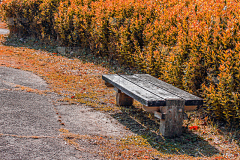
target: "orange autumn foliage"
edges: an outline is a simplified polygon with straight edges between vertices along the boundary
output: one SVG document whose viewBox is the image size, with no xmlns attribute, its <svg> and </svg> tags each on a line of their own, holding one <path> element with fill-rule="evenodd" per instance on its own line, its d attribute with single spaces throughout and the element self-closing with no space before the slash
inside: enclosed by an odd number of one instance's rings
<svg viewBox="0 0 240 160">
<path fill-rule="evenodd" d="M 94 54 L 111 57 L 110 59 L 117 58 L 120 63 L 139 68 L 144 72 L 160 78 L 170 83 L 191 93 L 204 97 L 206 101 L 205 105 L 210 115 L 215 118 L 226 121 L 230 124 L 239 124 L 240 116 L 240 110 L 239 106 L 240 102 L 240 72 L 239 68 L 240 48 L 240 4 L 238 0 L 210 0 L 206 1 L 202 0 L 174 0 L 170 1 L 164 0 L 158 0 L 154 1 L 150 0 L 44 0 L 46 1 L 34 0 L 25 1 L 19 0 L 5 0 L 1 5 L 1 11 L 5 20 L 13 22 L 9 27 L 12 32 L 17 32 L 36 36 L 42 39 L 49 38 L 56 39 L 61 45 L 68 46 L 78 46 L 89 49 Z"/>
</svg>

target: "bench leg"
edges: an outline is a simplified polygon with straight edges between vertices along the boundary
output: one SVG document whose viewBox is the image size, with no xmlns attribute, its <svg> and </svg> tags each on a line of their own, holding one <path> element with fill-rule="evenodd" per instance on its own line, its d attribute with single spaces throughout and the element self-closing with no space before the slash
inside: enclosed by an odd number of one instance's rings
<svg viewBox="0 0 240 160">
<path fill-rule="evenodd" d="M 133 103 L 133 98 L 130 97 L 124 93 L 117 93 L 116 96 L 116 104 L 120 106 L 131 106 Z"/>
<path fill-rule="evenodd" d="M 115 87 L 113 85 L 107 82 L 105 82 L 105 85 L 108 87 Z"/>
<path fill-rule="evenodd" d="M 166 102 L 166 106 L 160 108 L 160 112 L 163 113 L 165 118 L 164 119 L 160 119 L 160 133 L 165 137 L 173 137 L 181 135 L 182 133 L 183 116 L 184 110 L 184 101 L 182 100 L 170 100 Z"/>
</svg>

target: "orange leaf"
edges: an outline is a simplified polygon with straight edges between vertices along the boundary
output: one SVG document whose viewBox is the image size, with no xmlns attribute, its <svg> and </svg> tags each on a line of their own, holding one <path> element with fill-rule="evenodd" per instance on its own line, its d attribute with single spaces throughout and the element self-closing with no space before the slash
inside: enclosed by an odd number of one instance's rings
<svg viewBox="0 0 240 160">
<path fill-rule="evenodd" d="M 199 126 L 190 126 L 189 129 L 191 130 L 195 130 L 199 129 Z"/>
</svg>

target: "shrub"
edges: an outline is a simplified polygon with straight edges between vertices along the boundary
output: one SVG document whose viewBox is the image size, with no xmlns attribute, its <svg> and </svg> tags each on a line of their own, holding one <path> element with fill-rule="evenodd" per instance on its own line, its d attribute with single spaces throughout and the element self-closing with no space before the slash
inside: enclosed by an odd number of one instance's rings
<svg viewBox="0 0 240 160">
<path fill-rule="evenodd" d="M 14 18 L 14 25 L 10 26 L 18 29 L 19 31 L 34 35 L 41 38 L 48 37 L 57 39 L 61 45 L 70 46 L 79 46 L 91 49 L 92 53 L 111 57 L 118 58 L 119 62 L 126 65 L 137 67 L 145 72 L 158 77 L 174 85 L 194 94 L 204 97 L 206 101 L 205 106 L 212 117 L 226 121 L 230 124 L 239 124 L 240 117 L 239 100 L 239 89 L 240 75 L 239 71 L 240 39 L 240 9 L 240 3 L 236 0 L 211 0 L 207 1 L 199 0 L 185 0 L 181 1 L 175 0 L 170 1 L 164 0 L 159 1 L 139 0 L 48 0 L 32 0 L 28 1 L 16 0 L 10 0 L 4 2 L 1 6 L 5 20 L 8 18 Z M 21 20 L 23 20 L 29 23 L 22 23 Z"/>
</svg>

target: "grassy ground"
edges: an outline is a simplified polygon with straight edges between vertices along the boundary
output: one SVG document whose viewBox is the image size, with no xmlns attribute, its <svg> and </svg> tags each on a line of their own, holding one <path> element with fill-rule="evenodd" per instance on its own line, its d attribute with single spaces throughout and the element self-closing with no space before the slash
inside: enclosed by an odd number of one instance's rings
<svg viewBox="0 0 240 160">
<path fill-rule="evenodd" d="M 158 134 L 159 130 L 159 120 L 155 119 L 153 115 L 146 112 L 141 109 L 141 104 L 134 102 L 133 107 L 119 107 L 115 105 L 115 94 L 114 90 L 105 86 L 104 82 L 101 78 L 102 74 L 119 73 L 135 73 L 139 72 L 120 65 L 113 61 L 109 64 L 108 57 L 97 57 L 83 52 L 66 56 L 62 56 L 57 52 L 54 42 L 50 41 L 44 44 L 33 38 L 26 39 L 22 39 L 12 36 L 11 37 L 1 36 L 0 39 L 1 43 L 0 50 L 0 66 L 5 66 L 30 71 L 42 77 L 49 85 L 52 92 L 56 92 L 65 98 L 57 100 L 62 103 L 73 104 L 79 103 L 88 105 L 98 110 L 108 113 L 127 128 L 138 135 L 124 138 L 117 138 L 102 136 L 91 137 L 88 135 L 78 135 L 71 133 L 63 127 L 61 130 L 63 138 L 70 144 L 79 149 L 78 142 L 84 139 L 90 140 L 100 146 L 101 152 L 100 154 L 109 159 L 240 159 L 240 131 L 236 129 L 230 130 L 225 129 L 224 125 L 215 123 L 208 118 L 203 116 L 204 112 L 200 110 L 188 113 L 188 120 L 184 120 L 184 131 L 182 136 L 172 139 L 167 139 Z M 39 92 L 30 88 L 25 88 L 20 86 L 19 89 L 25 90 L 29 92 Z"/>
</svg>

